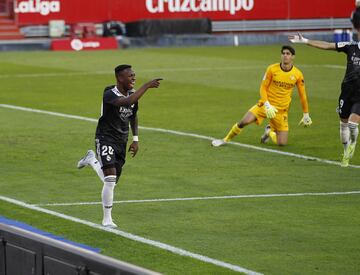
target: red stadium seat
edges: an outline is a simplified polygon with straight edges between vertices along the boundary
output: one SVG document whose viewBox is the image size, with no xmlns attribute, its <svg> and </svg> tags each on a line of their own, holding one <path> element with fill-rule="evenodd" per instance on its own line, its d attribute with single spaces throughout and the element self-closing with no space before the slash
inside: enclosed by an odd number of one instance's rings
<svg viewBox="0 0 360 275">
<path fill-rule="evenodd" d="M 88 24 L 84 25 L 84 37 L 87 38 L 91 38 L 96 36 L 96 29 L 94 24 Z"/>
<path fill-rule="evenodd" d="M 79 24 L 73 24 L 71 27 L 71 37 L 74 38 L 82 38 L 84 35 L 84 27 Z"/>
</svg>

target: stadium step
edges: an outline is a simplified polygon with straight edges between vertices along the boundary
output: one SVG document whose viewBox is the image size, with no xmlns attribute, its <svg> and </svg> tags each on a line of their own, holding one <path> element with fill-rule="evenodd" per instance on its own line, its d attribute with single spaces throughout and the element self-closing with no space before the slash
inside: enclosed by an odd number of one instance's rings
<svg viewBox="0 0 360 275">
<path fill-rule="evenodd" d="M 15 25 L 14 20 L 8 19 L 4 19 L 0 18 L 0 25 L 14 25 L 14 23 Z"/>
<path fill-rule="evenodd" d="M 24 37 L 22 33 L 20 31 L 14 20 L 10 19 L 10 17 L 1 15 L 0 18 L 0 40 L 6 40 L 23 39 Z"/>
<path fill-rule="evenodd" d="M 0 41 L 3 40 L 15 40 L 24 39 L 24 36 L 22 34 L 12 33 L 0 33 Z"/>
<path fill-rule="evenodd" d="M 8 24 L 10 25 L 7 24 L 3 25 L 0 23 L 0 32 L 9 31 L 19 31 L 19 30 L 16 25 L 10 24 L 12 25 Z"/>
</svg>

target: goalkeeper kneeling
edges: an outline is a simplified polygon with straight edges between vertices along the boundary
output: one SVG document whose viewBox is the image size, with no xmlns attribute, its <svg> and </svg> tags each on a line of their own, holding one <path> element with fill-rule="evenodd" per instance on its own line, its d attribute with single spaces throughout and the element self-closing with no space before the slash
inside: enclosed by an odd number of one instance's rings
<svg viewBox="0 0 360 275">
<path fill-rule="evenodd" d="M 235 124 L 223 139 L 217 139 L 212 141 L 212 145 L 216 147 L 221 146 L 232 140 L 236 135 L 240 134 L 244 127 L 254 122 L 260 125 L 265 118 L 269 118 L 269 125 L 266 126 L 264 134 L 261 138 L 261 142 L 265 143 L 270 139 L 277 145 L 282 146 L 286 145 L 288 141 L 288 113 L 290 105 L 293 88 L 297 86 L 303 112 L 303 116 L 298 124 L 307 127 L 311 125 L 312 121 L 309 115 L 309 111 L 303 75 L 301 71 L 293 65 L 295 55 L 295 51 L 293 47 L 285 45 L 281 49 L 281 63 L 276 63 L 268 66 L 260 87 L 260 98 L 257 104 L 250 108 L 241 120 Z"/>
</svg>

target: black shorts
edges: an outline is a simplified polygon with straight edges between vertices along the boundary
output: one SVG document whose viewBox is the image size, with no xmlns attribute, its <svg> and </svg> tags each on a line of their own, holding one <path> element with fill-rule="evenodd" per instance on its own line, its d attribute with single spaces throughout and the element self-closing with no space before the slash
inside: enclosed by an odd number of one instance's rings
<svg viewBox="0 0 360 275">
<path fill-rule="evenodd" d="M 342 83 L 341 89 L 341 93 L 339 98 L 337 111 L 338 111 L 340 118 L 346 119 L 349 118 L 350 114 L 353 113 L 360 115 L 360 88 L 359 83 Z"/>
<path fill-rule="evenodd" d="M 95 141 L 96 150 L 98 159 L 100 162 L 103 169 L 106 168 L 111 168 L 115 167 L 117 171 L 117 175 L 120 176 L 122 169 L 122 168 L 125 163 L 126 154 L 126 150 L 127 144 L 125 143 L 116 143 L 112 141 L 108 141 L 105 139 L 100 139 L 96 138 Z"/>
</svg>

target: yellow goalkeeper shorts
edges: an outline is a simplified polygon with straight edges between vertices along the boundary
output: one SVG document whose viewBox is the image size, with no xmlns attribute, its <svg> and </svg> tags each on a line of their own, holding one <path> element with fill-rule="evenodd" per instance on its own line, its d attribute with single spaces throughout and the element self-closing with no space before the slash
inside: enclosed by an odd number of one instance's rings
<svg viewBox="0 0 360 275">
<path fill-rule="evenodd" d="M 288 123 L 288 114 L 287 110 L 278 110 L 275 117 L 272 119 L 270 119 L 269 123 L 271 127 L 272 130 L 277 131 L 288 131 L 289 128 Z M 264 106 L 259 107 L 258 105 L 255 105 L 249 109 L 249 113 L 250 111 L 256 118 L 256 124 L 261 125 L 263 121 L 266 117 L 265 108 Z"/>
</svg>

